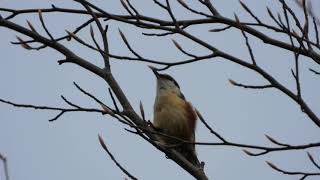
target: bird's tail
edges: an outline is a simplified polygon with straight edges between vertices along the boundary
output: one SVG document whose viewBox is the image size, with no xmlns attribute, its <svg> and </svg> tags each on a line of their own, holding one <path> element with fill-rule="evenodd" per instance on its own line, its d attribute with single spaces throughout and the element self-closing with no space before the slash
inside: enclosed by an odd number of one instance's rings
<svg viewBox="0 0 320 180">
<path fill-rule="evenodd" d="M 183 146 L 182 144 L 180 148 L 179 146 L 176 150 L 182 154 L 189 162 L 198 167 L 201 167 L 202 166 L 199 160 L 198 159 L 195 149 L 195 145 L 193 144 L 183 144 Z"/>
</svg>

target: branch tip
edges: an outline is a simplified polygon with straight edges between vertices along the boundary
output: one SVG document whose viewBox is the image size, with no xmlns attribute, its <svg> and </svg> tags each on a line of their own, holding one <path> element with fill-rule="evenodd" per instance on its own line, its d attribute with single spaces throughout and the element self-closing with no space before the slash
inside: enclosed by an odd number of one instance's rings
<svg viewBox="0 0 320 180">
<path fill-rule="evenodd" d="M 255 156 L 255 154 L 245 149 L 242 149 L 243 152 L 250 156 Z"/>
<path fill-rule="evenodd" d="M 271 168 L 276 170 L 279 171 L 280 169 L 272 163 L 268 161 L 265 162 L 271 167 Z"/>
<path fill-rule="evenodd" d="M 129 44 L 127 40 L 127 39 L 123 33 L 119 28 L 118 30 L 120 35 L 122 39 L 125 43 L 125 44 Z"/>
<path fill-rule="evenodd" d="M 37 32 L 31 22 L 27 20 L 27 23 L 31 30 L 32 31 L 36 33 L 37 33 Z"/>
<path fill-rule="evenodd" d="M 143 106 L 142 101 L 140 101 L 140 112 L 143 120 L 145 121 L 145 114 Z"/>
<path fill-rule="evenodd" d="M 94 36 L 94 31 L 92 25 L 90 25 L 90 34 L 93 38 Z"/>
<path fill-rule="evenodd" d="M 234 81 L 235 80 L 230 79 L 229 78 L 229 83 L 235 86 L 236 85 L 238 84 Z"/>
<path fill-rule="evenodd" d="M 189 7 L 184 1 L 185 0 L 177 0 L 182 6 Z"/>
<path fill-rule="evenodd" d="M 110 115 L 113 116 L 115 115 L 113 111 L 109 108 L 103 104 L 100 104 L 100 105 L 105 113 Z"/>
<path fill-rule="evenodd" d="M 16 37 L 19 42 L 21 46 L 22 47 L 27 50 L 29 50 L 33 49 L 31 46 L 26 43 L 23 39 L 18 36 L 16 36 Z"/>
<path fill-rule="evenodd" d="M 104 141 L 102 137 L 98 134 L 98 137 L 100 145 L 105 149 L 107 148 Z"/>
<path fill-rule="evenodd" d="M 265 133 L 265 137 L 270 141 L 275 144 L 278 144 L 278 142 L 273 138 L 266 134 Z"/>
</svg>

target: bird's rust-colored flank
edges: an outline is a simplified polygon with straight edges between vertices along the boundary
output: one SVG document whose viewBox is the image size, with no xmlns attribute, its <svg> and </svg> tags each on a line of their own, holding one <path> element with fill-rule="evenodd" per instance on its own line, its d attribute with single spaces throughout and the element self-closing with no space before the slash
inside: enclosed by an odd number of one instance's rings
<svg viewBox="0 0 320 180">
<path fill-rule="evenodd" d="M 162 130 L 168 134 L 188 141 L 192 140 L 193 133 L 195 128 L 196 120 L 196 115 L 194 110 L 190 103 L 177 96 L 175 93 L 169 93 L 166 95 L 162 96 L 157 99 L 155 105 L 155 109 L 154 126 Z"/>
<path fill-rule="evenodd" d="M 197 114 L 196 113 L 193 107 L 190 102 L 185 101 L 186 103 L 186 110 L 188 114 L 188 118 L 190 122 L 189 123 L 190 128 L 194 131 L 196 127 Z"/>
</svg>

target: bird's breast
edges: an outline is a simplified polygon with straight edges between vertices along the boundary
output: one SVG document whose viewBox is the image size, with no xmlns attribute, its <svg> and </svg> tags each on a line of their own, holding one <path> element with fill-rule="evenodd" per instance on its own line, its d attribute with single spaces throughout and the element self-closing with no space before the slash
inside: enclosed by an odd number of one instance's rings
<svg viewBox="0 0 320 180">
<path fill-rule="evenodd" d="M 168 134 L 181 138 L 189 140 L 190 136 L 193 135 L 195 118 L 194 114 L 193 109 L 190 104 L 173 93 L 169 93 L 169 94 L 158 97 L 155 102 L 154 109 L 154 126 L 162 130 Z"/>
</svg>

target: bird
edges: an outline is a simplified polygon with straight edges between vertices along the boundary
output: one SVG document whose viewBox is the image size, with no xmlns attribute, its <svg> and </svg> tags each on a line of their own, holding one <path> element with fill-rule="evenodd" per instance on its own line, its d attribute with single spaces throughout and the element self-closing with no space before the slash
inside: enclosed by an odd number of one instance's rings
<svg viewBox="0 0 320 180">
<path fill-rule="evenodd" d="M 174 78 L 167 74 L 160 74 L 155 67 L 149 66 L 154 74 L 156 78 L 156 94 L 154 106 L 154 113 L 153 126 L 156 130 L 169 136 L 164 136 L 158 135 L 161 143 L 163 143 L 166 145 L 173 146 L 175 150 L 191 163 L 196 166 L 200 166 L 201 165 L 197 157 L 194 143 L 182 143 L 181 140 L 191 142 L 195 142 L 195 132 L 197 119 L 197 115 L 191 103 L 187 101 L 180 89 L 180 86 Z"/>
</svg>

